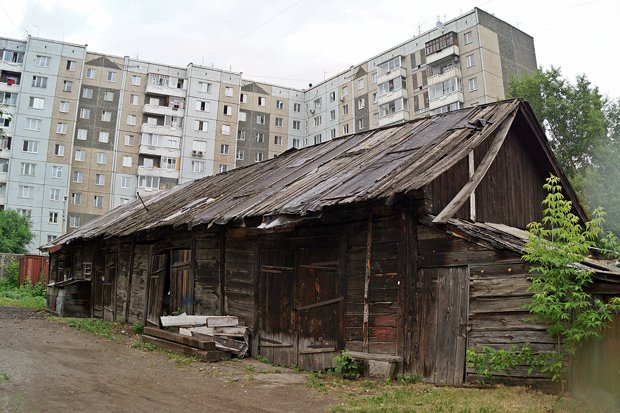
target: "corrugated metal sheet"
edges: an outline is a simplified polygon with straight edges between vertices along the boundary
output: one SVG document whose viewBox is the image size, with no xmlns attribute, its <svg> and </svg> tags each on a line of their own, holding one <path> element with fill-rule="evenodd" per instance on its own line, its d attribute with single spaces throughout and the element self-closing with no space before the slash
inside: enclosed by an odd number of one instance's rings
<svg viewBox="0 0 620 413">
<path fill-rule="evenodd" d="M 77 230 L 56 240 L 56 245 L 97 237 L 125 236 L 140 231 L 169 226 L 223 225 L 232 222 L 242 223 L 245 218 L 285 215 L 304 216 L 318 212 L 329 206 L 376 199 L 386 199 L 398 194 L 406 194 L 421 188 L 460 160 L 495 131 L 507 116 L 518 109 L 521 103 L 516 99 L 447 113 L 341 138 L 301 150 L 291 150 L 274 159 L 183 184 L 144 199 L 146 209 L 139 200 L 120 207 L 88 223 Z"/>
<path fill-rule="evenodd" d="M 22 286 L 28 278 L 31 283 L 35 284 L 43 280 L 47 284 L 48 280 L 49 266 L 49 261 L 48 257 L 36 255 L 24 255 L 19 258 L 19 282 Z"/>
</svg>

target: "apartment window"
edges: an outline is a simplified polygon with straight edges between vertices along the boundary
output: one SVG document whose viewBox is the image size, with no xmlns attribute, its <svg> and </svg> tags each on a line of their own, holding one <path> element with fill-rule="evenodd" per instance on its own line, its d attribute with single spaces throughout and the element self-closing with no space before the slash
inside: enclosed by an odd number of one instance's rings
<svg viewBox="0 0 620 413">
<path fill-rule="evenodd" d="M 106 143 L 110 142 L 109 141 L 109 132 L 101 131 L 100 130 L 99 137 L 99 142 Z"/>
<path fill-rule="evenodd" d="M 8 160 L 6 159 L 0 159 L 0 172 L 4 172 L 4 173 L 8 172 Z M 5 188 L 4 186 L 3 188 Z"/>
<path fill-rule="evenodd" d="M 34 97 L 30 97 L 29 103 L 29 107 L 35 109 L 42 109 L 44 108 L 45 100 L 46 99 Z"/>
<path fill-rule="evenodd" d="M 322 105 L 322 98 L 318 98 L 314 100 L 314 108 L 316 109 L 320 109 Z"/>
<path fill-rule="evenodd" d="M 105 91 L 104 96 L 104 100 L 110 102 L 114 100 L 114 92 L 112 91 Z"/>
<path fill-rule="evenodd" d="M 299 103 L 294 103 L 293 106 L 293 111 L 296 112 L 301 112 L 301 104 Z"/>
<path fill-rule="evenodd" d="M 97 195 L 95 195 L 93 199 L 93 206 L 96 208 L 102 208 L 103 204 L 103 196 Z"/>
<path fill-rule="evenodd" d="M 334 109 L 333 108 L 330 112 L 330 120 L 332 121 L 336 119 L 336 110 Z"/>
<path fill-rule="evenodd" d="M 92 68 L 87 68 L 86 71 L 86 78 L 90 79 L 94 79 L 96 75 L 96 69 Z"/>
<path fill-rule="evenodd" d="M 29 219 L 32 217 L 32 210 L 28 209 L 17 209 L 17 212 L 21 215 Z"/>
<path fill-rule="evenodd" d="M 265 124 L 266 116 L 262 114 L 260 114 L 256 116 L 256 123 L 259 124 Z"/>
<path fill-rule="evenodd" d="M 59 111 L 62 113 L 68 113 L 70 109 L 70 103 L 67 101 L 61 101 L 60 104 Z"/>
<path fill-rule="evenodd" d="M 91 99 L 93 95 L 93 89 L 91 88 L 85 88 L 87 87 L 83 88 L 82 97 L 87 99 Z"/>
<path fill-rule="evenodd" d="M 194 129 L 197 131 L 205 131 L 205 133 L 208 129 L 208 122 L 206 121 L 196 120 Z"/>
<path fill-rule="evenodd" d="M 85 108 L 81 108 L 80 111 L 80 118 L 83 119 L 89 119 L 90 117 L 90 113 L 91 113 L 90 109 Z"/>
<path fill-rule="evenodd" d="M 125 146 L 133 146 L 134 142 L 134 136 L 132 135 L 125 135 L 125 143 L 124 141 Z"/>
<path fill-rule="evenodd" d="M 230 97 L 232 97 L 234 93 L 234 91 L 232 87 L 225 87 L 225 96 Z"/>
<path fill-rule="evenodd" d="M 207 143 L 204 141 L 199 140 L 196 140 L 192 141 L 192 154 L 202 156 L 203 153 L 206 152 L 207 147 Z"/>
<path fill-rule="evenodd" d="M 469 91 L 475 91 L 478 89 L 478 85 L 477 78 L 475 77 L 470 79 L 469 78 L 468 83 Z"/>
<path fill-rule="evenodd" d="M 244 150 L 238 149 L 236 152 L 236 160 L 244 160 Z"/>
<path fill-rule="evenodd" d="M 209 102 L 203 101 L 197 101 L 196 104 L 196 109 L 197 111 L 208 112 L 210 111 L 210 107 Z"/>
<path fill-rule="evenodd" d="M 469 44 L 473 42 L 473 38 L 472 33 L 471 31 L 464 33 L 464 44 Z"/>
<path fill-rule="evenodd" d="M 129 114 L 127 117 L 127 124 L 132 126 L 136 125 L 137 119 L 136 115 Z"/>
<path fill-rule="evenodd" d="M 166 142 L 166 147 L 172 149 L 179 149 L 180 147 L 180 140 L 177 138 L 173 138 L 169 137 Z"/>
<path fill-rule="evenodd" d="M 336 93 L 337 92 L 334 91 L 330 92 L 329 97 L 330 102 L 334 102 L 336 99 Z"/>
<path fill-rule="evenodd" d="M 55 144 L 54 153 L 55 155 L 60 156 L 64 156 L 64 145 L 62 144 Z"/>
<path fill-rule="evenodd" d="M 255 138 L 257 143 L 264 143 L 264 134 L 259 132 L 257 134 L 256 132 Z"/>
<path fill-rule="evenodd" d="M 130 104 L 135 106 L 139 104 L 139 96 L 134 94 L 130 94 Z"/>
<path fill-rule="evenodd" d="M 62 176 L 62 167 L 60 166 L 52 166 L 52 178 L 61 178 Z"/>
<path fill-rule="evenodd" d="M 276 109 L 282 110 L 284 107 L 284 102 L 281 100 L 277 100 L 276 103 Z"/>
<path fill-rule="evenodd" d="M 313 137 L 314 144 L 317 145 L 315 144 L 320 144 L 322 141 L 322 136 L 323 135 L 319 134 Z"/>
<path fill-rule="evenodd" d="M 266 97 L 259 96 L 258 99 L 258 105 L 261 106 L 266 106 Z"/>
<path fill-rule="evenodd" d="M 46 88 L 47 86 L 47 82 L 48 78 L 47 77 L 39 76 L 33 76 L 32 83 L 32 87 L 42 88 Z"/>
<path fill-rule="evenodd" d="M 61 89 L 65 92 L 71 92 L 72 90 L 73 82 L 71 81 L 66 80 L 64 81 L 63 82 L 63 89 Z"/>
<path fill-rule="evenodd" d="M 21 175 L 31 176 L 35 176 L 36 166 L 36 164 L 32 163 L 23 162 L 21 163 L 21 167 L 20 169 Z"/>
<path fill-rule="evenodd" d="M 264 156 L 263 152 L 257 152 L 255 156 L 255 160 L 256 162 L 260 162 L 264 160 Z"/>
<path fill-rule="evenodd" d="M 55 188 L 51 188 L 53 189 L 50 189 L 50 195 L 49 199 L 52 201 L 59 201 L 60 199 L 60 189 Z"/>
<path fill-rule="evenodd" d="M 322 116 L 317 116 L 313 118 L 313 121 L 314 127 L 317 127 L 321 125 L 322 123 Z"/>
<path fill-rule="evenodd" d="M 363 118 L 362 119 L 358 119 L 358 130 L 364 129 L 365 125 L 365 122 Z"/>
<path fill-rule="evenodd" d="M 104 152 L 98 152 L 97 155 L 96 162 L 99 164 L 106 164 L 107 160 L 107 154 Z"/>
<path fill-rule="evenodd" d="M 120 203 L 121 205 L 125 205 L 125 204 L 129 203 L 129 199 L 127 198 L 123 198 L 122 196 L 120 199 Z"/>
<path fill-rule="evenodd" d="M 105 175 L 101 174 L 96 174 L 95 177 L 95 184 L 98 185 L 104 185 L 105 183 Z"/>
<path fill-rule="evenodd" d="M 240 96 L 240 103 L 247 103 L 248 101 L 248 95 L 243 93 L 241 93 Z"/>
<path fill-rule="evenodd" d="M 138 75 L 132 75 L 131 85 L 132 84 L 134 86 L 139 86 L 141 83 L 141 77 Z"/>
<path fill-rule="evenodd" d="M 76 65 L 76 61 L 71 60 L 67 60 L 66 63 L 66 67 L 65 65 L 66 70 L 71 71 L 75 71 Z"/>
<path fill-rule="evenodd" d="M 230 135 L 231 133 L 231 129 L 230 125 L 223 124 L 222 126 L 221 124 L 221 133 L 224 135 Z"/>
<path fill-rule="evenodd" d="M 228 155 L 229 153 L 229 145 L 227 144 L 221 144 L 220 149 L 220 154 L 224 155 Z"/>
<path fill-rule="evenodd" d="M 362 98 L 358 99 L 358 108 L 359 110 L 364 109 L 366 104 L 365 99 L 363 96 Z"/>
<path fill-rule="evenodd" d="M 337 129 L 333 128 L 331 129 L 330 130 L 330 139 L 332 139 L 336 138 L 336 130 Z"/>
<path fill-rule="evenodd" d="M 224 164 L 220 164 L 219 167 L 219 171 L 220 173 L 227 172 L 228 170 L 228 165 Z"/>
<path fill-rule="evenodd" d="M 116 72 L 110 71 L 108 71 L 107 76 L 107 81 L 110 82 L 116 82 Z"/>
<path fill-rule="evenodd" d="M 232 114 L 232 106 L 230 105 L 224 105 L 223 108 L 223 114 L 227 116 L 231 116 Z"/>
<path fill-rule="evenodd" d="M 126 189 L 127 189 L 130 187 L 131 179 L 129 176 L 122 176 L 121 179 L 121 188 Z"/>
<path fill-rule="evenodd" d="M 241 130 L 238 130 L 237 136 L 237 140 L 239 140 L 244 141 L 246 137 L 246 132 Z"/>
<path fill-rule="evenodd" d="M 197 173 L 204 173 L 205 171 L 205 162 L 203 161 L 192 161 L 192 172 Z"/>
<path fill-rule="evenodd" d="M 131 167 L 132 165 L 132 157 L 130 156 L 123 156 L 123 164 L 122 162 L 123 167 Z"/>
<path fill-rule="evenodd" d="M 77 139 L 80 140 L 86 140 L 87 138 L 88 131 L 85 129 L 78 129 L 77 132 Z"/>
<path fill-rule="evenodd" d="M 275 126 L 278 127 L 283 127 L 283 118 L 280 118 L 276 117 L 275 120 Z"/>
<path fill-rule="evenodd" d="M 35 66 L 42 67 L 49 67 L 50 65 L 51 58 L 48 56 L 40 55 L 36 55 L 34 63 Z"/>
<path fill-rule="evenodd" d="M 83 183 L 84 179 L 84 172 L 82 171 L 74 171 L 73 176 L 73 181 L 77 183 Z"/>
<path fill-rule="evenodd" d="M 152 169 L 154 165 L 154 160 L 150 158 L 144 158 L 141 166 L 148 169 Z"/>
<path fill-rule="evenodd" d="M 373 114 L 373 124 L 377 125 L 379 122 L 379 114 L 378 112 Z"/>
<path fill-rule="evenodd" d="M 85 161 L 85 157 L 86 153 L 84 150 L 76 150 L 75 153 L 75 160 L 78 161 Z"/>
<path fill-rule="evenodd" d="M 363 89 L 364 88 L 364 84 L 365 84 L 363 77 L 362 79 L 358 79 L 357 83 L 358 89 L 359 90 Z"/>
<path fill-rule="evenodd" d="M 49 212 L 49 214 L 48 223 L 53 224 L 59 223 L 58 222 L 59 212 Z"/>
<path fill-rule="evenodd" d="M 371 74 L 371 83 L 376 84 L 377 82 L 378 75 L 377 72 L 375 72 Z"/>
<path fill-rule="evenodd" d="M 212 93 L 212 84 L 207 82 L 199 82 L 199 88 L 201 92 L 208 93 Z"/>
<path fill-rule="evenodd" d="M 23 145 L 23 149 L 22 147 L 23 152 L 34 153 L 38 153 L 38 143 L 39 142 L 35 141 L 24 140 Z"/>
<path fill-rule="evenodd" d="M 112 112 L 110 111 L 103 110 L 101 116 L 101 121 L 108 122 L 112 121 L 111 120 L 111 118 Z"/>
<path fill-rule="evenodd" d="M 162 156 L 161 159 L 161 167 L 162 169 L 171 170 L 175 170 L 176 168 L 176 158 L 174 157 Z"/>
<path fill-rule="evenodd" d="M 40 119 L 32 118 L 27 118 L 26 121 L 25 129 L 29 130 L 38 131 L 40 130 L 41 121 Z"/>
<path fill-rule="evenodd" d="M 342 128 L 343 130 L 343 135 L 345 135 L 349 133 L 349 126 L 350 125 L 346 124 L 345 125 L 344 124 Z"/>
<path fill-rule="evenodd" d="M 349 109 L 348 104 L 346 104 L 342 106 L 343 111 L 343 115 L 347 115 L 349 113 Z"/>
<path fill-rule="evenodd" d="M 379 108 L 380 117 L 388 116 L 398 112 L 406 110 L 408 103 L 407 99 L 400 98 L 382 105 Z"/>
<path fill-rule="evenodd" d="M 381 84 L 378 87 L 378 96 L 383 96 L 394 91 L 406 88 L 406 77 L 397 77 Z"/>
<path fill-rule="evenodd" d="M 33 191 L 33 187 L 31 186 L 19 185 L 18 190 L 18 197 L 21 198 L 32 198 Z"/>
<path fill-rule="evenodd" d="M 292 124 L 292 128 L 295 130 L 299 130 L 300 128 L 301 122 L 298 120 L 293 120 Z"/>
<path fill-rule="evenodd" d="M 348 94 L 348 90 L 347 86 L 344 86 L 342 89 L 342 96 L 347 96 Z"/>
<path fill-rule="evenodd" d="M 248 113 L 240 111 L 238 115 L 238 120 L 241 122 L 245 122 L 247 118 L 247 114 Z"/>
<path fill-rule="evenodd" d="M 281 146 L 282 144 L 282 136 L 274 136 L 274 145 Z"/>
<path fill-rule="evenodd" d="M 466 56 L 466 65 L 468 68 L 474 66 L 475 64 L 475 57 L 472 53 L 471 55 Z"/>
<path fill-rule="evenodd" d="M 72 193 L 71 196 L 71 203 L 74 205 L 80 205 L 81 203 L 81 193 Z"/>
<path fill-rule="evenodd" d="M 63 135 L 67 133 L 67 124 L 65 123 L 57 123 L 56 133 L 59 134 Z"/>
<path fill-rule="evenodd" d="M 373 102 L 375 104 L 377 104 L 378 100 L 378 93 L 376 92 L 372 94 Z"/>
<path fill-rule="evenodd" d="M 80 225 L 80 217 L 78 216 L 69 215 L 69 226 L 73 228 L 78 228 Z"/>
<path fill-rule="evenodd" d="M 300 146 L 300 140 L 297 138 L 293 138 L 292 141 L 292 147 L 295 148 L 299 148 Z"/>
</svg>

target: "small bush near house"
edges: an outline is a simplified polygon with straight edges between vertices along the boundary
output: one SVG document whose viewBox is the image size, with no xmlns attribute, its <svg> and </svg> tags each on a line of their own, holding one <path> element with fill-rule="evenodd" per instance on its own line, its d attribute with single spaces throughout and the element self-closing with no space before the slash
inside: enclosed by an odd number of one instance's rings
<svg viewBox="0 0 620 413">
<path fill-rule="evenodd" d="M 334 371 L 338 374 L 345 379 L 351 380 L 359 378 L 363 373 L 363 365 L 360 361 L 355 359 L 348 354 L 344 351 L 339 355 L 333 358 L 336 365 Z"/>
</svg>

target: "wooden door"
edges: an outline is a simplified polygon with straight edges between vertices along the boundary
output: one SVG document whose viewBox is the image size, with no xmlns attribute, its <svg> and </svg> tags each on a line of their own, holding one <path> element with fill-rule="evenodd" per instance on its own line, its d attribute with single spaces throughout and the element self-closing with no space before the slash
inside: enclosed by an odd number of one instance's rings
<svg viewBox="0 0 620 413">
<path fill-rule="evenodd" d="M 416 292 L 416 324 L 414 328 L 414 335 L 413 363 L 417 371 L 426 381 L 438 384 L 459 385 L 464 382 L 466 364 L 465 357 L 466 353 L 468 309 L 469 274 L 468 267 L 464 266 L 459 267 L 425 268 L 419 270 Z"/>
<path fill-rule="evenodd" d="M 295 309 L 297 313 L 298 359 L 297 365 L 301 368 L 311 370 L 321 370 L 333 366 L 333 358 L 342 350 L 344 343 L 344 325 L 342 316 L 343 312 L 344 298 L 341 287 L 341 280 L 339 274 L 338 247 L 331 245 L 322 245 L 318 247 L 302 248 L 297 249 L 297 278 L 296 305 Z"/>
<path fill-rule="evenodd" d="M 260 259 L 261 311 L 259 339 L 259 354 L 265 357 L 274 363 L 279 365 L 292 366 L 297 365 L 297 346 L 296 342 L 294 301 L 295 293 L 295 276 L 293 264 L 293 250 L 285 248 L 260 249 Z"/>
<path fill-rule="evenodd" d="M 173 250 L 171 256 L 172 260 L 171 265 L 169 285 L 170 287 L 170 296 L 169 305 L 167 309 L 169 313 L 180 313 L 185 312 L 188 314 L 193 314 L 194 282 L 191 269 L 191 249 L 181 249 L 179 250 Z"/>
<path fill-rule="evenodd" d="M 159 326 L 164 296 L 164 284 L 166 279 L 168 258 L 167 254 L 157 254 L 152 257 L 151 268 L 148 284 L 148 295 L 146 317 L 147 325 Z"/>
<path fill-rule="evenodd" d="M 94 260 L 94 267 L 92 277 L 92 316 L 98 318 L 103 318 L 103 294 L 105 275 L 105 255 L 102 253 L 95 253 Z"/>
</svg>

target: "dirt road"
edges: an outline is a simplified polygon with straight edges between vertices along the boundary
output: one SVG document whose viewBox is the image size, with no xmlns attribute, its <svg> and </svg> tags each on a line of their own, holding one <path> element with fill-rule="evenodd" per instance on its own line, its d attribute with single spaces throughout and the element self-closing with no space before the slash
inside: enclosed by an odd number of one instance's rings
<svg viewBox="0 0 620 413">
<path fill-rule="evenodd" d="M 310 412 L 325 411 L 338 402 L 332 397 L 306 387 L 308 375 L 250 360 L 232 361 L 211 364 L 197 362 L 183 368 L 161 353 L 131 348 L 131 337 L 112 341 L 73 329 L 63 324 L 47 319 L 44 313 L 21 309 L 0 308 L 0 412 L 242 412 L 246 411 L 259 412 Z"/>
</svg>

